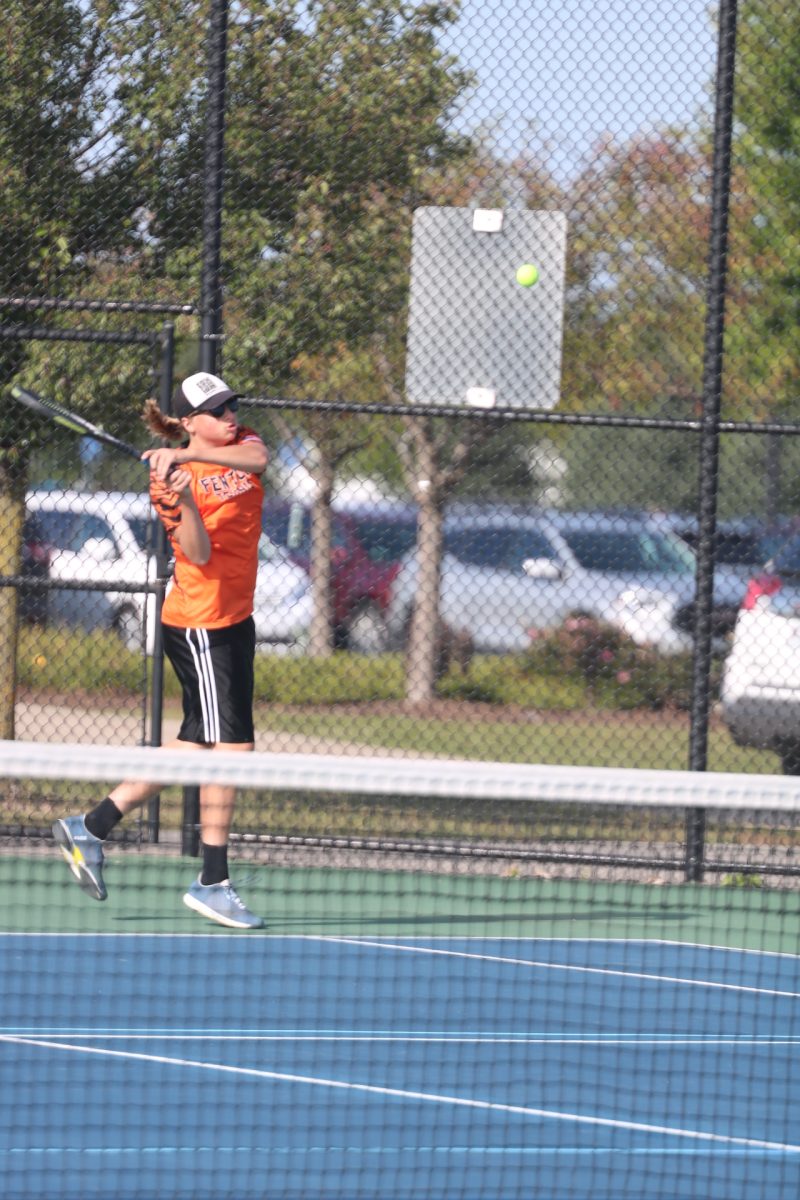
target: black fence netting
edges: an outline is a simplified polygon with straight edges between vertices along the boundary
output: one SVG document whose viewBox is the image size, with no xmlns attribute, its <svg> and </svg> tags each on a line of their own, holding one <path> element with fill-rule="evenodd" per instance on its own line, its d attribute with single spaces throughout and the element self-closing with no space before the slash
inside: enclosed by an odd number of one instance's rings
<svg viewBox="0 0 800 1200">
<path fill-rule="evenodd" d="M 148 504 L 146 467 L 26 409 L 12 393 L 26 387 L 143 449 L 158 444 L 139 419 L 148 396 L 169 411 L 174 383 L 198 369 L 219 373 L 243 396 L 238 419 L 262 434 L 270 453 L 256 594 L 256 743 L 259 748 L 730 771 L 800 770 L 800 659 L 795 660 L 798 385 L 797 58 L 800 17 L 778 1 L 684 6 L 414 5 L 386 2 L 238 6 L 146 3 L 6 4 L 0 149 L 5 201 L 0 226 L 0 504 L 4 513 L 0 538 L 0 720 L 5 738 L 156 743 L 175 735 L 180 691 L 160 648 L 159 610 L 170 576 L 169 548 Z M 416 222 L 433 209 L 449 214 L 422 253 Z"/>
<path fill-rule="evenodd" d="M 797 1113 L 800 677 L 800 6 L 781 0 L 557 0 L 253 0 L 7 0 L 0 11 L 0 839 L 0 1194 L 9 1200 L 314 1197 L 319 1199 L 796 1200 L 800 1190 Z"/>
</svg>

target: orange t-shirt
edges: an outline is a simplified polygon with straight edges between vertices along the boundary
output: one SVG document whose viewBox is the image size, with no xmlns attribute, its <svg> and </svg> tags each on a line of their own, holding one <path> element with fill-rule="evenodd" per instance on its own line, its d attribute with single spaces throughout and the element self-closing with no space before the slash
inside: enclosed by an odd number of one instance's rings
<svg viewBox="0 0 800 1200">
<path fill-rule="evenodd" d="M 192 563 L 183 552 L 174 537 L 180 523 L 180 503 L 177 494 L 151 475 L 150 499 L 169 536 L 175 560 L 174 576 L 165 598 L 162 615 L 165 624 L 185 628 L 222 628 L 236 624 L 252 615 L 258 560 L 258 550 L 264 489 L 259 475 L 227 467 L 191 461 L 183 465 L 193 476 L 192 493 L 211 542 L 211 554 L 208 562 L 202 566 Z M 262 440 L 251 428 L 239 427 L 234 445 Z"/>
</svg>

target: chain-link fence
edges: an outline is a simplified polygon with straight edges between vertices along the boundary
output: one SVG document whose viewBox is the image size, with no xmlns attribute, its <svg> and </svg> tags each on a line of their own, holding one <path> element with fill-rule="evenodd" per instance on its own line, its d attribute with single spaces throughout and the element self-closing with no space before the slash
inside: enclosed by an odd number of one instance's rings
<svg viewBox="0 0 800 1200">
<path fill-rule="evenodd" d="M 800 670 L 794 670 L 798 429 L 797 78 L 800 17 L 776 0 L 724 3 L 567 5 L 354 3 L 250 5 L 13 3 L 6 5 L 0 149 L 6 199 L 0 224 L 0 367 L 5 391 L 0 426 L 2 736 L 36 740 L 158 742 L 176 726 L 179 697 L 155 637 L 166 568 L 146 500 L 144 467 L 31 414 L 10 397 L 13 384 L 33 389 L 143 448 L 151 443 L 138 417 L 148 394 L 168 407 L 173 381 L 198 368 L 218 370 L 247 396 L 239 417 L 263 434 L 272 456 L 256 602 L 258 747 L 727 771 L 798 769 Z M 413 213 L 428 207 L 564 213 L 567 233 L 557 405 L 551 410 L 410 403 L 405 382 Z M 450 315 L 452 336 L 468 324 L 479 282 L 452 260 L 464 307 Z M 502 306 L 484 331 L 487 352 L 504 331 Z M 523 346 L 519 361 L 535 392 L 537 357 Z"/>
</svg>

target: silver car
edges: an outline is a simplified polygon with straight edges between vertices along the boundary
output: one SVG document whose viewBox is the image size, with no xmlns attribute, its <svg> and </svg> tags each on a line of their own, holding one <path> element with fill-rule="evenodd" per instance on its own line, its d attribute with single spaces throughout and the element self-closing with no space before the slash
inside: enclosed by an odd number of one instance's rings
<svg viewBox="0 0 800 1200">
<path fill-rule="evenodd" d="M 64 583 L 65 587 L 54 586 L 49 597 L 49 615 L 54 623 L 91 629 L 114 629 L 129 649 L 140 650 L 146 632 L 146 649 L 153 653 L 155 612 L 153 595 L 135 591 L 121 592 L 114 589 L 115 583 L 144 585 L 156 579 L 154 551 L 156 522 L 147 493 L 52 491 L 29 491 L 26 501 L 28 514 L 34 514 L 50 551 L 50 578 L 55 584 Z M 262 534 L 259 545 L 259 556 L 253 613 L 258 644 L 283 649 L 301 647 L 311 619 L 311 594 L 308 574 L 291 560 L 286 552 Z M 109 586 L 91 592 L 77 587 L 81 583 Z"/>
<path fill-rule="evenodd" d="M 687 544 L 656 519 L 610 514 L 518 511 L 498 508 L 473 515 L 449 516 L 445 523 L 441 586 L 440 617 L 449 628 L 469 635 L 478 651 L 500 653 L 525 650 L 538 631 L 552 629 L 574 612 L 588 615 L 615 625 L 639 644 L 670 654 L 692 649 L 696 559 Z M 402 640 L 415 599 L 418 571 L 416 553 L 406 556 L 394 585 L 388 624 L 394 643 Z M 720 638 L 732 628 L 744 585 L 737 573 L 717 573 L 713 630 Z"/>
</svg>

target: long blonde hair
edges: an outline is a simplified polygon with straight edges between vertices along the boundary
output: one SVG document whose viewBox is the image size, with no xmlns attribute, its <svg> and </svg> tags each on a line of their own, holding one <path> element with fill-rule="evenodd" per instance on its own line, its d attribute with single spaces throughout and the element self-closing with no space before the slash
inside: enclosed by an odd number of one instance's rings
<svg viewBox="0 0 800 1200">
<path fill-rule="evenodd" d="M 154 399 L 150 398 L 146 401 L 142 415 L 143 423 L 154 435 L 170 441 L 182 441 L 188 439 L 188 433 L 185 427 L 178 418 L 163 413 Z"/>
</svg>

